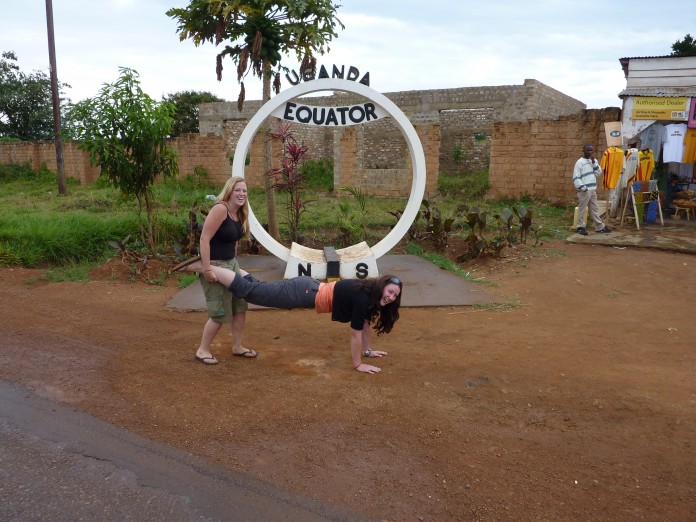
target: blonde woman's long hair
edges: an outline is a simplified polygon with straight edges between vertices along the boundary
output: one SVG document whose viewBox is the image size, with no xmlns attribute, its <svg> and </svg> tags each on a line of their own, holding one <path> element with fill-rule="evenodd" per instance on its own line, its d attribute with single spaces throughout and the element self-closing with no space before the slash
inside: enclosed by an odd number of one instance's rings
<svg viewBox="0 0 696 522">
<path fill-rule="evenodd" d="M 240 182 L 246 183 L 246 181 L 243 177 L 235 176 L 227 180 L 222 190 L 218 195 L 216 199 L 216 203 L 225 203 L 230 199 L 236 186 Z M 237 213 L 243 232 L 245 238 L 249 240 L 249 228 L 248 221 L 249 211 L 248 196 L 242 207 L 240 207 Z"/>
</svg>

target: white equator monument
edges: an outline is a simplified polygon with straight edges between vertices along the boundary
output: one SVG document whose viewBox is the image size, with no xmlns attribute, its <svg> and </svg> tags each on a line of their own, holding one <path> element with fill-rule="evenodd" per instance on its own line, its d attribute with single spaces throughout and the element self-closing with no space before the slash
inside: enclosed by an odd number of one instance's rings
<svg viewBox="0 0 696 522">
<path fill-rule="evenodd" d="M 403 214 L 397 223 L 382 240 L 371 247 L 364 242 L 335 251 L 339 265 L 341 279 L 377 277 L 379 273 L 376 260 L 391 250 L 408 231 L 418 213 L 424 193 L 426 180 L 425 159 L 422 145 L 412 124 L 399 108 L 382 94 L 361 83 L 339 78 L 322 78 L 301 83 L 279 94 L 263 105 L 247 124 L 239 139 L 233 162 L 232 175 L 244 177 L 245 159 L 254 137 L 267 118 L 271 116 L 293 123 L 329 126 L 344 126 L 370 122 L 390 115 L 407 141 L 413 172 L 411 189 L 408 202 Z M 284 278 L 290 278 L 299 275 L 308 275 L 321 280 L 327 278 L 327 265 L 337 260 L 327 260 L 324 251 L 309 248 L 293 243 L 290 249 L 277 242 L 259 223 L 251 208 L 249 219 L 251 233 L 270 252 L 287 263 Z M 343 107 L 313 107 L 303 102 L 293 102 L 294 98 L 320 91 L 338 91 L 355 93 L 370 101 Z"/>
</svg>

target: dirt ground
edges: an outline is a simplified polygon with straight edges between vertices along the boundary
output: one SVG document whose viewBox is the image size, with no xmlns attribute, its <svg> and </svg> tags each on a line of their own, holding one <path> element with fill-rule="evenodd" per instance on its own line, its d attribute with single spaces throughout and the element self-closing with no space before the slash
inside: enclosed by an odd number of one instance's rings
<svg viewBox="0 0 696 522">
<path fill-rule="evenodd" d="M 0 269 L 0 378 L 24 384 L 43 396 L 66 403 L 139 434 L 184 449 L 236 470 L 242 470 L 280 487 L 389 521 L 504 520 L 696 520 L 696 256 L 649 250 L 559 243 L 547 243 L 537 253 L 472 267 L 472 272 L 497 283 L 488 290 L 516 305 L 505 309 L 452 307 L 404 310 L 392 334 L 379 338 L 374 347 L 389 352 L 378 375 L 358 374 L 350 364 L 347 328 L 311 311 L 250 311 L 244 344 L 260 350 L 256 361 L 231 356 L 229 334 L 219 336 L 213 348 L 221 363 L 210 368 L 193 358 L 205 318 L 203 313 L 172 312 L 164 306 L 177 291 L 171 280 L 163 287 L 130 282 L 118 259 L 94 273 L 95 283 L 42 283 L 37 270 Z"/>
</svg>

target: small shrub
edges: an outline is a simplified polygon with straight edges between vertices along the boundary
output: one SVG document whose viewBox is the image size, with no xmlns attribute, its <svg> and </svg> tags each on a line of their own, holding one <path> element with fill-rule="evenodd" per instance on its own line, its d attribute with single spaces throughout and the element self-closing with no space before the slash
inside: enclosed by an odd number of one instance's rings
<svg viewBox="0 0 696 522">
<path fill-rule="evenodd" d="M 343 247 L 349 246 L 363 240 L 366 235 L 366 210 L 367 198 L 358 188 L 354 187 L 343 186 L 338 190 L 348 193 L 354 198 L 358 205 L 358 211 L 354 210 L 350 202 L 346 200 L 339 201 L 339 208 L 338 223 L 339 235 L 338 239 Z"/>
<path fill-rule="evenodd" d="M 452 148 L 452 160 L 456 166 L 461 166 L 467 158 L 467 153 L 460 144 L 455 144 Z"/>
<path fill-rule="evenodd" d="M 333 160 L 329 158 L 320 158 L 318 159 L 310 159 L 305 161 L 301 168 L 301 172 L 306 186 L 311 189 L 328 192 L 333 192 L 334 186 L 334 169 Z"/>
</svg>

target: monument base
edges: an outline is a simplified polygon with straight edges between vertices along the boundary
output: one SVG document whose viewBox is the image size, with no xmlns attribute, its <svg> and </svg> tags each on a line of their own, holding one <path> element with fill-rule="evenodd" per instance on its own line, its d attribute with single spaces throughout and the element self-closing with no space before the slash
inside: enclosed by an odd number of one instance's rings
<svg viewBox="0 0 696 522">
<path fill-rule="evenodd" d="M 367 243 L 363 242 L 347 248 L 335 250 L 327 249 L 332 257 L 334 252 L 338 258 L 340 279 L 359 279 L 374 278 L 379 276 L 376 258 Z M 301 276 L 309 276 L 322 281 L 327 280 L 328 263 L 325 253 L 319 250 L 305 247 L 292 242 L 284 276 L 285 279 Z M 330 278 L 335 281 L 335 276 Z"/>
</svg>

